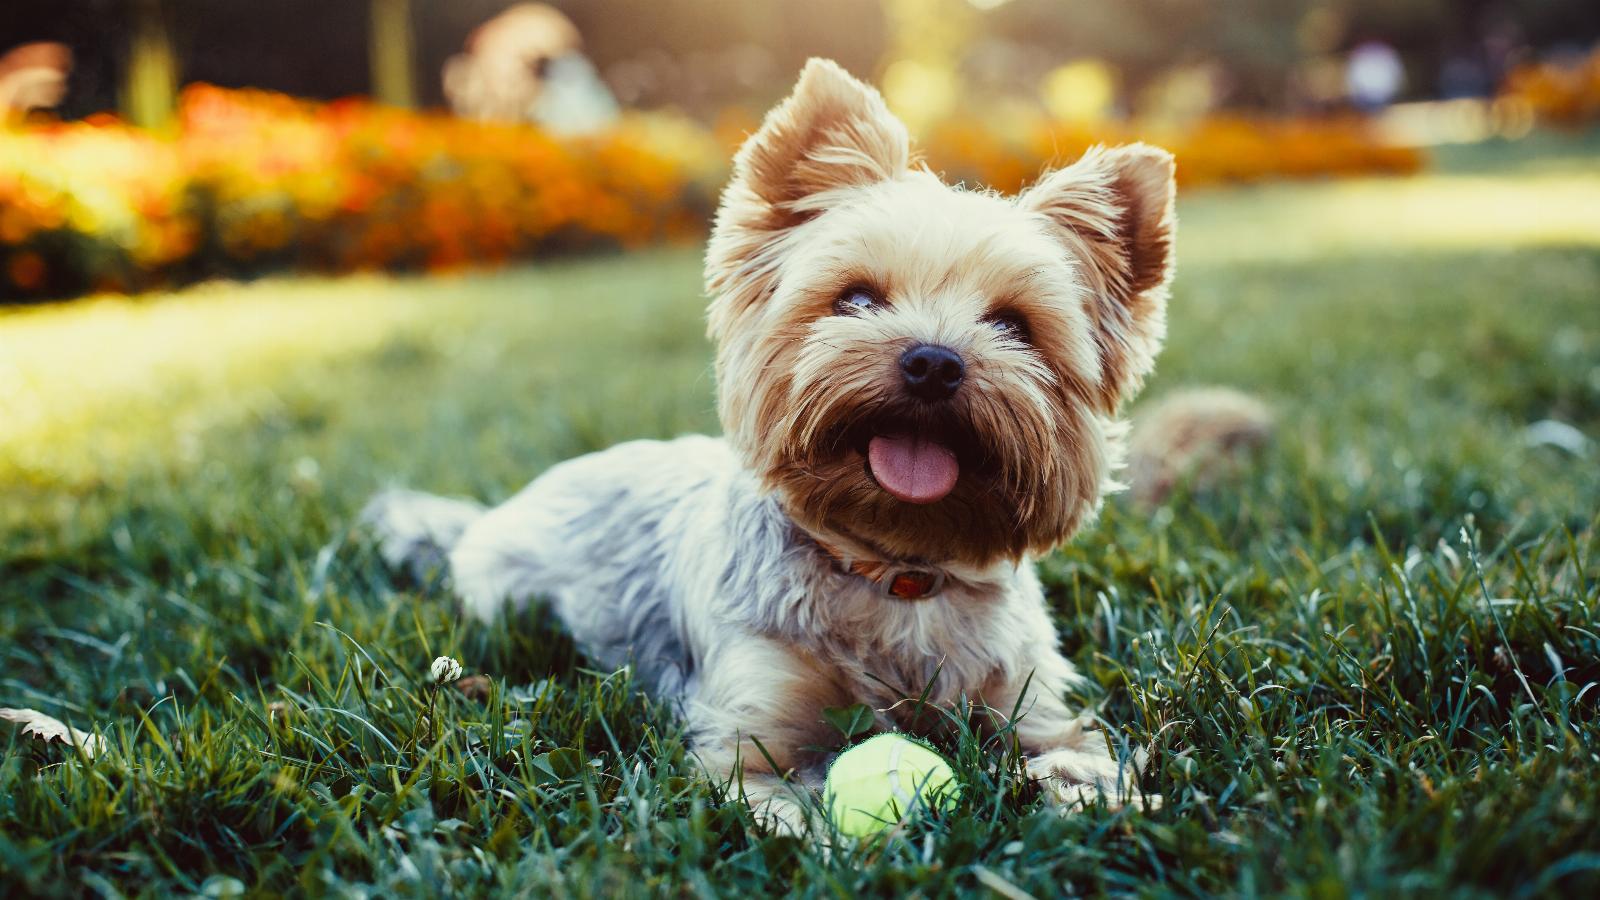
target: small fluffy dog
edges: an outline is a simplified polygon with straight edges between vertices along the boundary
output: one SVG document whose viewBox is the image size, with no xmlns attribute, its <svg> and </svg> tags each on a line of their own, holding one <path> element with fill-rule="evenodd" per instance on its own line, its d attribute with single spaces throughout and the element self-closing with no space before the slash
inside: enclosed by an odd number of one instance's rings
<svg viewBox="0 0 1600 900">
<path fill-rule="evenodd" d="M 1139 388 L 1163 340 L 1174 236 L 1174 163 L 1168 152 L 1142 145 L 1094 150 L 1014 198 L 950 187 L 912 159 L 907 132 L 874 90 L 829 61 L 811 60 L 794 90 L 738 152 L 705 263 L 724 437 L 632 442 L 555 466 L 499 508 L 398 490 L 377 496 L 364 515 L 393 565 L 446 555 L 454 588 L 468 612 L 486 621 L 537 596 L 549 602 L 584 650 L 601 666 L 632 665 L 649 689 L 682 708 L 696 755 L 717 776 L 733 779 L 767 824 L 801 831 L 806 807 L 784 781 L 819 788 L 834 738 L 821 710 L 861 702 L 876 709 L 879 729 L 928 730 L 932 718 L 907 696 L 951 707 L 964 698 L 1008 716 L 1046 795 L 1068 801 L 1117 792 L 1128 772 L 1063 695 L 1079 677 L 1062 653 L 1031 560 L 1067 539 L 1096 512 L 1122 456 L 1119 406 Z"/>
</svg>

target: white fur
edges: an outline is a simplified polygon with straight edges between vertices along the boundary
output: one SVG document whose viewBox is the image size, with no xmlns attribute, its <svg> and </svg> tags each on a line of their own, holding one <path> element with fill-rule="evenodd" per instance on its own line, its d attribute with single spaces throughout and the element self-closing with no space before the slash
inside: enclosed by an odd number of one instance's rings
<svg viewBox="0 0 1600 900">
<path fill-rule="evenodd" d="M 1014 686 L 1034 680 L 1017 728 L 1025 744 L 1072 750 L 1072 757 L 1045 757 L 1044 769 L 1080 781 L 1116 783 L 1120 769 L 1099 735 L 1086 732 L 1059 696 L 1078 676 L 1056 649 L 1057 637 L 1031 564 L 952 570 L 944 593 L 919 603 L 889 600 L 869 580 L 843 571 L 794 526 L 721 440 L 695 435 L 668 442 L 634 441 L 557 465 L 505 503 L 478 516 L 449 548 L 450 574 L 465 611 L 486 623 L 495 620 L 507 602 L 519 608 L 537 596 L 546 599 L 587 655 L 602 667 L 633 665 L 648 689 L 679 704 L 697 750 L 725 765 L 744 737 L 762 738 L 761 725 L 809 675 L 796 652 L 825 660 L 855 699 L 880 710 L 880 727 L 892 727 L 894 705 L 931 687 L 929 702 L 947 707 L 996 683 Z M 416 492 L 391 490 L 376 497 L 362 516 L 380 536 L 384 557 L 398 563 L 451 531 L 466 507 Z M 747 780 L 745 789 L 774 807 L 766 812 L 773 822 L 792 826 L 803 818 L 785 790 Z M 803 785 L 820 786 L 825 760 L 795 773 Z M 1018 702 L 1014 693 L 984 698 L 1002 714 Z M 820 718 L 821 709 L 798 713 Z"/>
</svg>

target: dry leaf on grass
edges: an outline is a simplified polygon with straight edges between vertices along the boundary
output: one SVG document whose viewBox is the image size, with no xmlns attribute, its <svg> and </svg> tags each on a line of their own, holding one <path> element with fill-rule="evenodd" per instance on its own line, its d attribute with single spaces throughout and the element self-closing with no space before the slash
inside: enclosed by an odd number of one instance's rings
<svg viewBox="0 0 1600 900">
<path fill-rule="evenodd" d="M 81 748 L 87 757 L 93 758 L 105 749 L 105 739 L 98 735 L 84 732 L 72 727 L 49 715 L 30 709 L 0 708 L 0 719 L 21 725 L 22 734 L 47 741 L 58 741 Z"/>
<path fill-rule="evenodd" d="M 463 678 L 455 683 L 456 689 L 469 698 L 479 700 L 486 700 L 491 696 L 494 682 L 486 675 L 471 675 Z"/>
</svg>

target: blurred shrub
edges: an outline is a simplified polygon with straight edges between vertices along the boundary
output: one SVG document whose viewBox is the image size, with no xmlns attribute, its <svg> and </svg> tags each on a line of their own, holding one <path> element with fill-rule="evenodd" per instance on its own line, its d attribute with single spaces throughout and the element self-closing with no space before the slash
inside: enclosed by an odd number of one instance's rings
<svg viewBox="0 0 1600 900">
<path fill-rule="evenodd" d="M 1271 119 L 1215 115 L 1186 126 L 1144 127 L 1131 123 L 1067 125 L 1042 119 L 1027 119 L 999 128 L 973 122 L 950 122 L 934 127 L 921 144 L 930 165 L 948 179 L 1012 192 L 1024 186 L 1051 165 L 1070 162 L 1092 145 L 1146 141 L 1171 149 L 1178 161 L 1177 176 L 1181 185 L 1190 187 L 1289 178 L 1334 177 L 1361 174 L 1408 174 L 1419 170 L 1425 159 L 1416 148 L 1391 145 L 1379 139 L 1367 121 L 1358 117 L 1314 119 Z"/>
<path fill-rule="evenodd" d="M 108 121 L 91 121 L 70 126 L 46 128 L 24 133 L 0 131 L 0 246 L 8 249 L 0 275 L 0 298 L 123 286 L 138 272 L 163 270 L 192 253 L 198 242 L 197 224 L 187 212 L 185 172 L 173 145 Z"/>
<path fill-rule="evenodd" d="M 1533 62 L 1515 68 L 1506 76 L 1500 98 L 1527 105 L 1539 122 L 1558 126 L 1576 128 L 1600 123 L 1600 44 L 1586 55 L 1564 61 Z"/>
<path fill-rule="evenodd" d="M 560 139 L 528 126 L 490 124 L 380 107 L 364 101 L 312 103 L 277 94 L 197 85 L 184 91 L 174 132 L 154 135 L 107 119 L 0 132 L 0 300 L 146 288 L 171 281 L 289 269 L 337 272 L 365 269 L 429 270 L 699 236 L 705 229 L 733 146 L 758 124 L 755 118 L 730 111 L 710 130 L 667 114 L 630 115 L 604 134 Z M 1304 121 L 1209 119 L 1188 127 L 1149 131 L 1121 125 L 1072 126 L 1026 110 L 984 119 L 947 122 L 930 129 L 921 145 L 931 165 L 951 179 L 1013 192 L 1052 164 L 1069 161 L 1090 145 L 1145 138 L 1175 150 L 1184 184 L 1414 170 L 1421 160 L 1415 151 L 1382 145 L 1360 120 Z"/>
<path fill-rule="evenodd" d="M 193 86 L 183 93 L 176 135 L 166 140 L 107 119 L 0 133 L 0 297 L 62 296 L 94 290 L 125 290 L 209 275 L 247 275 L 284 267 L 337 272 L 361 269 L 436 269 L 582 249 L 637 246 L 701 233 L 721 177 L 721 149 L 710 136 L 661 116 L 628 118 L 603 135 L 558 139 L 531 127 L 488 124 L 390 109 L 355 100 L 319 105 L 272 93 Z"/>
</svg>

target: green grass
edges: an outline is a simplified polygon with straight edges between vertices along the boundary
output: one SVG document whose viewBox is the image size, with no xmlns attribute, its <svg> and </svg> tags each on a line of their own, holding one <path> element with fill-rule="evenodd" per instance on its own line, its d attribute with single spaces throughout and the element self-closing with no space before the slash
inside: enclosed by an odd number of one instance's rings
<svg viewBox="0 0 1600 900">
<path fill-rule="evenodd" d="M 1486 159 L 1481 151 L 1453 170 L 1412 180 L 1269 187 L 1186 197 L 1170 343 L 1149 395 L 1197 382 L 1232 384 L 1268 397 L 1283 418 L 1280 438 L 1238 485 L 1143 516 L 1114 501 L 1095 525 L 1042 565 L 1067 650 L 1101 687 L 1089 697 L 1132 743 L 1153 748 L 1146 787 L 1166 800 L 1157 813 L 1092 811 L 1065 819 L 1038 807 L 1007 772 L 1005 754 L 967 739 L 946 748 L 970 786 L 955 813 L 893 841 L 831 853 L 750 832 L 748 814 L 699 776 L 672 718 L 617 673 L 591 671 L 545 615 L 490 629 L 460 623 L 442 592 L 396 586 L 350 526 L 362 500 L 388 481 L 502 499 L 552 462 L 629 438 L 715 428 L 695 254 L 687 249 L 440 280 L 273 281 L 0 314 L 0 705 L 34 707 L 109 736 L 113 748 L 89 765 L 0 730 L 0 882 L 26 893 L 289 892 L 768 895 L 987 891 L 1004 882 L 1030 892 L 1556 895 L 1600 888 L 1600 466 L 1600 447 L 1585 458 L 1524 443 L 1526 425 L 1551 417 L 1600 436 L 1600 167 L 1592 157 Z M 427 663 L 445 653 L 493 680 L 486 700 L 424 686 Z"/>
</svg>

